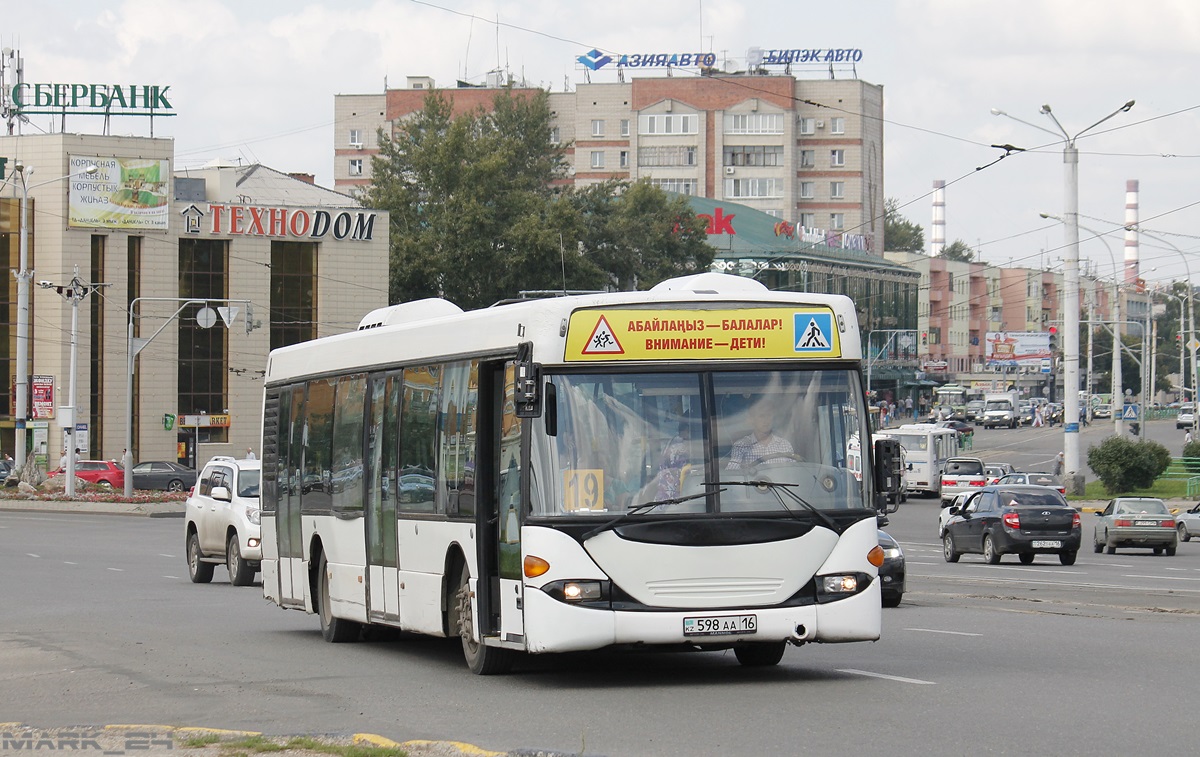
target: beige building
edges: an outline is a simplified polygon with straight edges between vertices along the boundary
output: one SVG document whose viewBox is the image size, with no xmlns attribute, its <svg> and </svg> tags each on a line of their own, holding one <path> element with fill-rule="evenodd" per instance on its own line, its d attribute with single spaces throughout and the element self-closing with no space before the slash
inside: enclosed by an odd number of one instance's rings
<svg viewBox="0 0 1200 757">
<path fill-rule="evenodd" d="M 33 282 L 30 309 L 28 435 L 32 452 L 56 469 L 64 438 L 71 383 L 72 306 L 62 293 L 87 292 L 78 302 L 75 439 L 83 457 L 120 458 L 130 433 L 135 460 L 204 461 L 215 454 L 241 454 L 260 445 L 262 378 L 270 348 L 355 329 L 364 314 L 388 303 L 388 218 L 384 212 L 363 209 L 349 196 L 313 185 L 311 177 L 286 175 L 263 166 L 213 166 L 197 171 L 173 172 L 173 140 L 74 134 L 0 136 L 0 158 L 6 159 L 8 181 L 0 200 L 0 251 L 11 270 L 20 270 L 20 201 L 23 175 L 28 189 L 28 264 Z M 20 418 L 16 417 L 18 282 L 14 277 L 0 291 L 0 322 L 5 330 L 0 343 L 0 364 L 14 391 L 0 415 L 0 449 L 14 451 Z M 132 397 L 127 387 L 131 327 L 136 358 Z M 78 270 L 78 283 L 97 287 L 68 287 Z"/>
<path fill-rule="evenodd" d="M 786 75 L 716 75 L 711 76 L 641 77 L 625 82 L 578 84 L 573 92 L 550 93 L 552 119 L 551 142 L 567 145 L 570 183 L 587 184 L 613 178 L 635 180 L 645 177 L 665 189 L 689 195 L 741 203 L 803 228 L 824 230 L 850 239 L 858 248 L 881 256 L 883 235 L 883 87 L 854 79 L 799 79 Z M 335 188 L 347 192 L 371 182 L 371 157 L 378 153 L 377 132 L 392 134 L 401 120 L 423 107 L 425 95 L 436 85 L 430 77 L 408 77 L 408 87 L 377 94 L 335 95 L 334 166 Z M 444 90 L 456 114 L 490 106 L 497 89 L 469 87 Z M 514 88 L 517 96 L 536 90 Z"/>
</svg>

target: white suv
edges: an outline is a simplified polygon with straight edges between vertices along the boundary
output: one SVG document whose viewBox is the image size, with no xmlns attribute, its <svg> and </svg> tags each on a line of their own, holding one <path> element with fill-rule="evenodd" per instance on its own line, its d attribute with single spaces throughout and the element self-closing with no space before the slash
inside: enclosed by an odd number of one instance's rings
<svg viewBox="0 0 1200 757">
<path fill-rule="evenodd" d="M 211 459 L 204 467 L 186 502 L 185 515 L 186 551 L 190 580 L 198 584 L 211 581 L 216 564 L 226 564 L 232 584 L 238 586 L 250 585 L 259 569 L 261 558 L 259 489 L 260 485 L 260 461 L 220 456 Z"/>
</svg>

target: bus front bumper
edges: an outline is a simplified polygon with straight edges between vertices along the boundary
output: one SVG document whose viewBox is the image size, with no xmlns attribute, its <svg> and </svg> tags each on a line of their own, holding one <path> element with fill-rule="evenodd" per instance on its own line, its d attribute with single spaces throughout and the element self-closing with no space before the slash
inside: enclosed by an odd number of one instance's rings
<svg viewBox="0 0 1200 757">
<path fill-rule="evenodd" d="M 793 607 L 755 607 L 735 609 L 683 611 L 610 611 L 570 605 L 549 596 L 537 589 L 526 586 L 524 608 L 525 650 L 535 653 L 595 650 L 614 645 L 727 645 L 732 643 L 780 641 L 830 643 L 877 640 L 880 636 L 882 618 L 880 582 L 875 580 L 863 591 L 847 598 L 822 604 Z M 685 620 L 692 619 L 688 626 L 700 631 L 715 618 L 747 625 L 741 616 L 753 616 L 754 632 L 698 635 L 684 634 Z"/>
</svg>

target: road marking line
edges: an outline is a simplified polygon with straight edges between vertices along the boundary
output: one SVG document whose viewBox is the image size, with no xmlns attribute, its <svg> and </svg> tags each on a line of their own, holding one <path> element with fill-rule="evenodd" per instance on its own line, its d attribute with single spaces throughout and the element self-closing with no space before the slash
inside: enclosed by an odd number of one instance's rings
<svg viewBox="0 0 1200 757">
<path fill-rule="evenodd" d="M 1164 569 L 1170 571 L 1188 572 L 1190 570 L 1195 570 L 1193 569 L 1174 568 L 1168 567 Z"/>
<path fill-rule="evenodd" d="M 159 556 L 167 558 L 174 558 L 174 555 L 165 554 L 160 552 Z"/>
<path fill-rule="evenodd" d="M 28 557 L 36 558 L 40 558 L 40 555 L 31 553 L 26 553 Z"/>
<path fill-rule="evenodd" d="M 1125 575 L 1122 577 L 1141 578 L 1153 579 L 1172 580 L 1200 581 L 1200 578 L 1186 577 L 1164 576 L 1140 575 Z"/>
<path fill-rule="evenodd" d="M 118 568 L 108 567 L 107 570 L 117 572 L 124 572 L 123 569 Z"/>
<path fill-rule="evenodd" d="M 168 579 L 178 580 L 178 577 L 174 576 L 166 575 L 165 575 L 161 577 Z"/>
<path fill-rule="evenodd" d="M 905 630 L 910 631 L 934 633 L 965 636 L 974 637 L 979 637 L 983 634 L 977 633 L 963 632 L 937 629 L 915 628 L 906 628 Z"/>
<path fill-rule="evenodd" d="M 910 574 L 915 577 L 948 580 L 969 585 L 975 583 L 990 583 L 1002 585 L 1038 585 L 1061 588 L 1078 588 L 1111 589 L 1138 591 L 1169 591 L 1173 593 L 1200 593 L 1200 589 L 1173 588 L 1169 590 L 1164 587 L 1150 587 L 1103 583 L 1059 581 L 1037 581 L 1017 578 L 957 577 L 944 575 Z M 1184 579 L 1188 580 L 1200 580 L 1200 579 Z"/>
<path fill-rule="evenodd" d="M 889 675 L 854 669 L 838 669 L 838 672 L 901 682 L 922 685 L 935 685 L 935 682 Z"/>
<path fill-rule="evenodd" d="M 64 564 L 69 565 L 77 565 L 79 564 L 74 562 L 68 561 L 64 561 Z"/>
</svg>

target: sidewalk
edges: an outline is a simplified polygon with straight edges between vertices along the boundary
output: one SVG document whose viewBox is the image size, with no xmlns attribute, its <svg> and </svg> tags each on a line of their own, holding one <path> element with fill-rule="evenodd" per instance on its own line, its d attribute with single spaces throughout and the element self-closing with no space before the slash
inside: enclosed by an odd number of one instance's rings
<svg viewBox="0 0 1200 757">
<path fill-rule="evenodd" d="M 124 515 L 148 517 L 162 517 L 183 518 L 185 503 L 181 501 L 152 503 L 96 502 L 64 500 L 46 500 L 11 498 L 0 498 L 0 512 L 81 513 L 85 514 Z"/>
</svg>

